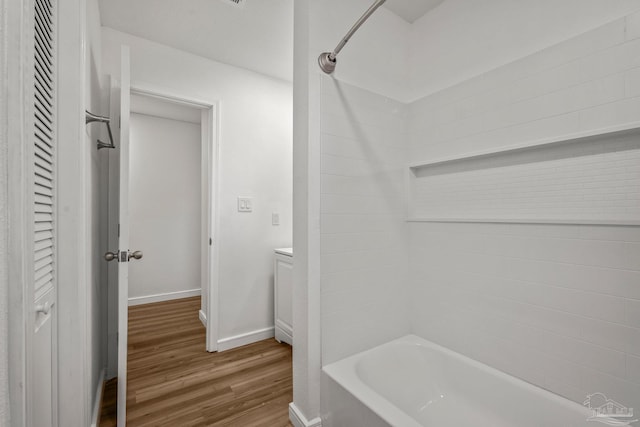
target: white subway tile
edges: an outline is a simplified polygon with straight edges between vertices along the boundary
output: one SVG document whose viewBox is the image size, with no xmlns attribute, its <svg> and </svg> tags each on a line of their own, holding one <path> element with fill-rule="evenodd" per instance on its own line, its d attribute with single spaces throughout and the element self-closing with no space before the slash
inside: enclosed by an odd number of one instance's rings
<svg viewBox="0 0 640 427">
<path fill-rule="evenodd" d="M 625 332 L 626 334 L 626 352 L 640 357 L 640 329 L 636 328 L 632 328 L 628 327 Z"/>
<path fill-rule="evenodd" d="M 597 51 L 609 48 L 621 43 L 625 40 L 625 31 L 626 23 L 624 17 L 594 29 L 536 53 L 524 59 L 528 62 L 529 67 L 532 73 L 558 65 L 590 54 Z"/>
<path fill-rule="evenodd" d="M 388 231 L 398 229 L 404 225 L 402 223 L 405 219 L 404 215 L 400 217 L 392 215 L 353 215 L 331 214 L 323 214 L 321 217 L 321 234 L 369 232 Z"/>
<path fill-rule="evenodd" d="M 599 227 L 589 226 L 581 226 L 579 237 L 582 238 L 592 240 L 610 240 L 632 242 L 640 242 L 640 227 L 617 227 L 603 226 Z M 640 284 L 640 280 L 636 283 Z"/>
<path fill-rule="evenodd" d="M 626 378 L 627 380 L 636 384 L 640 384 L 640 357 L 633 356 L 631 355 L 627 355 L 626 364 L 627 371 L 626 373 L 627 377 Z"/>
<path fill-rule="evenodd" d="M 321 197 L 321 212 L 332 214 L 357 214 L 361 215 L 374 214 L 395 214 L 399 215 L 403 214 L 402 194 L 390 194 L 383 197 L 348 195 L 343 195 L 323 194 Z"/>
<path fill-rule="evenodd" d="M 626 74 L 626 96 L 630 98 L 640 96 L 640 68 L 636 68 L 629 70 Z"/>
<path fill-rule="evenodd" d="M 626 299 L 626 324 L 634 328 L 640 328 L 640 300 L 630 299 Z"/>
<path fill-rule="evenodd" d="M 640 11 L 630 15 L 625 18 L 626 24 L 626 40 L 631 40 L 635 39 L 640 38 Z"/>
<path fill-rule="evenodd" d="M 595 318 L 613 322 L 622 323 L 624 318 L 624 299 L 600 294 L 552 287 L 545 287 L 546 305 L 553 308 L 582 316 Z"/>
<path fill-rule="evenodd" d="M 321 172 L 324 174 L 347 176 L 374 176 L 383 172 L 398 170 L 397 165 L 388 165 L 380 163 L 375 164 L 369 161 L 362 159 L 357 159 L 339 156 L 323 155 L 321 157 Z"/>
<path fill-rule="evenodd" d="M 587 318 L 581 318 L 582 325 L 581 329 L 580 338 L 585 341 L 621 352 L 627 352 L 629 341 L 630 332 L 628 327 L 618 323 L 613 323 L 595 319 Z"/>
<path fill-rule="evenodd" d="M 640 113 L 640 98 L 631 98 L 591 108 L 584 110 L 580 112 L 580 131 L 595 131 L 620 125 L 634 123 L 639 121 Z"/>
<path fill-rule="evenodd" d="M 323 234 L 321 237 L 321 253 L 336 253 L 384 248 L 390 251 L 404 251 L 405 240 L 406 236 L 404 233 L 390 232 L 376 232 L 372 233 L 360 233 L 338 234 Z"/>
<path fill-rule="evenodd" d="M 379 287 L 390 283 L 396 285 L 402 285 L 401 276 L 398 272 L 397 266 L 392 265 L 390 266 L 378 266 L 375 268 L 367 268 L 360 270 L 343 271 L 331 274 L 324 272 L 321 277 L 321 293 L 327 293 L 338 292 L 360 286 L 364 283 L 374 287 Z"/>
<path fill-rule="evenodd" d="M 328 274 L 351 270 L 360 270 L 374 266 L 399 266 L 403 265 L 403 259 L 402 254 L 384 249 L 374 249 L 370 250 L 349 252 L 333 254 L 329 253 L 321 255 L 321 262 L 323 274 Z"/>
<path fill-rule="evenodd" d="M 406 114 L 407 110 L 406 104 L 380 95 L 352 85 L 341 82 L 338 79 L 323 79 L 322 92 L 322 99 L 324 104 L 332 103 L 341 108 L 347 108 L 347 106 L 352 106 L 354 110 L 377 111 L 384 112 L 390 117 L 402 113 Z"/>
<path fill-rule="evenodd" d="M 370 123 L 361 123 L 348 116 L 338 114 L 328 113 L 322 115 L 321 126 L 321 133 L 369 142 L 371 144 L 382 144 L 396 141 L 400 135 L 403 135 L 406 129 L 403 121 L 382 123 L 372 118 Z"/>
<path fill-rule="evenodd" d="M 402 166 L 406 159 L 406 150 L 402 147 L 398 147 L 398 141 L 394 140 L 383 143 L 374 144 L 370 141 L 364 140 L 353 139 L 327 134 L 322 134 L 322 154 L 346 157 L 370 161 L 375 164 L 393 165 Z"/>
<path fill-rule="evenodd" d="M 528 142 L 532 142 L 561 135 L 570 135 L 576 133 L 579 129 L 579 123 L 580 115 L 577 113 L 570 113 L 552 117 L 546 118 L 509 127 L 501 128 L 484 133 L 452 141 L 448 144 L 451 148 L 451 155 L 462 154 L 470 152 L 502 148 L 506 150 L 510 146 L 523 144 Z"/>
<path fill-rule="evenodd" d="M 635 39 L 624 44 L 623 46 L 625 50 L 625 63 L 626 69 L 631 69 L 635 68 L 640 67 L 640 39 Z"/>
<path fill-rule="evenodd" d="M 558 357 L 588 367 L 613 375 L 619 378 L 624 378 L 625 374 L 625 354 L 620 352 L 577 340 L 557 335 L 550 335 L 545 343 L 545 350 Z"/>
</svg>

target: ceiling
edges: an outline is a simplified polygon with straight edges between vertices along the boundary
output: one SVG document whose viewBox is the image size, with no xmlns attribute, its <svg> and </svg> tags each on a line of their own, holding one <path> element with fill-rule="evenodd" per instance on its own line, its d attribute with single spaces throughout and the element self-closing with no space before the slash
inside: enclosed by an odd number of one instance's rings
<svg viewBox="0 0 640 427">
<path fill-rule="evenodd" d="M 244 68 L 291 82 L 293 74 L 293 0 L 245 0 L 239 8 L 229 0 L 99 0 L 102 25 L 127 33 L 221 62 Z M 388 0 L 384 7 L 411 23 L 444 1 L 442 0 Z"/>
<path fill-rule="evenodd" d="M 291 81 L 293 72 L 293 0 L 247 0 L 244 7 L 239 7 L 222 0 L 99 0 L 102 25 L 217 61 L 252 70 L 278 78 Z"/>
<path fill-rule="evenodd" d="M 408 22 L 412 23 L 443 2 L 445 0 L 388 0 L 384 5 L 384 7 L 396 14 Z"/>
</svg>

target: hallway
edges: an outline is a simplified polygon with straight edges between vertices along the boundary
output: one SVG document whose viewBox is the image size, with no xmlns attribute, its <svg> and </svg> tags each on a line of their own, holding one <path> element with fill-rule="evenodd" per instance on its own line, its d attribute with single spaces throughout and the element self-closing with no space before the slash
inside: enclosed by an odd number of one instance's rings
<svg viewBox="0 0 640 427">
<path fill-rule="evenodd" d="M 292 401 L 292 374 L 291 347 L 270 339 L 221 353 L 205 353 L 205 330 L 198 318 L 200 296 L 179 300 L 129 307 L 128 383 L 127 426 L 260 426 L 281 427 L 290 426 L 288 418 L 288 403 Z M 115 403 L 116 383 L 113 379 L 105 388 L 100 427 L 115 426 Z"/>
</svg>

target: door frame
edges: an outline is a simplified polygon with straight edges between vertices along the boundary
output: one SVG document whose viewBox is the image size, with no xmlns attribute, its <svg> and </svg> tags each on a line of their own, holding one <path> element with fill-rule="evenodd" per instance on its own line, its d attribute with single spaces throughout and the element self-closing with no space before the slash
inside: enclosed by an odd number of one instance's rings
<svg viewBox="0 0 640 427">
<path fill-rule="evenodd" d="M 218 317 L 219 309 L 218 300 L 219 278 L 219 247 L 218 240 L 220 224 L 219 213 L 219 160 L 220 102 L 200 99 L 175 92 L 170 89 L 132 80 L 130 90 L 131 94 L 150 97 L 164 101 L 196 108 L 201 110 L 201 160 L 201 236 L 200 247 L 201 269 L 201 290 L 206 290 L 206 295 L 202 295 L 206 303 L 206 310 L 201 309 L 199 313 L 200 318 L 206 326 L 206 351 L 211 352 L 217 351 L 218 345 Z"/>
<path fill-rule="evenodd" d="M 8 352 L 9 408 L 12 424 L 21 427 L 28 424 L 30 378 L 29 369 L 31 354 L 31 344 L 28 331 L 32 331 L 33 323 L 28 313 L 29 290 L 29 248 L 27 244 L 30 234 L 29 204 L 27 195 L 29 191 L 28 178 L 33 172 L 33 166 L 29 164 L 29 154 L 26 148 L 29 144 L 27 117 L 29 116 L 28 105 L 29 94 L 28 87 L 32 85 L 30 60 L 32 53 L 29 45 L 34 40 L 33 31 L 29 31 L 33 22 L 30 13 L 32 1 L 26 1 L 24 5 L 17 2 L 2 2 L 2 12 L 5 16 L 2 28 L 2 37 L 0 49 L 3 57 L 3 69 L 7 72 L 2 75 L 1 90 L 2 114 L 1 139 L 3 156 L 6 152 L 6 169 L 2 169 L 3 181 L 6 185 L 6 230 L 6 252 L 2 253 L 3 262 L 6 256 L 8 290 L 5 308 L 8 312 L 7 332 Z"/>
</svg>

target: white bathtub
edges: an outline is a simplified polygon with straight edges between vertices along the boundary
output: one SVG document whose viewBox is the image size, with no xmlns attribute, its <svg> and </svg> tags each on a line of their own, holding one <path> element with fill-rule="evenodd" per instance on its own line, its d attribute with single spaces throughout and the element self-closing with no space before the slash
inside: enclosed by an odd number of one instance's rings
<svg viewBox="0 0 640 427">
<path fill-rule="evenodd" d="M 556 395 L 447 349 L 415 336 L 410 335 L 326 366 L 323 370 L 323 427 L 372 427 L 385 426 L 408 427 L 564 427 L 605 425 L 586 421 L 591 412 L 586 407 Z"/>
</svg>

